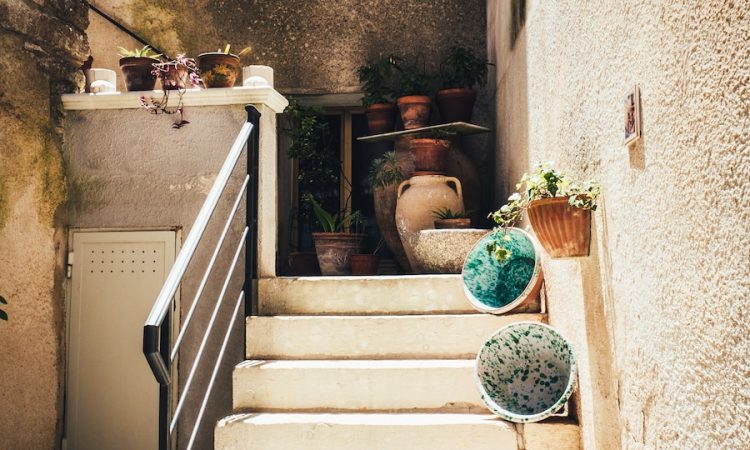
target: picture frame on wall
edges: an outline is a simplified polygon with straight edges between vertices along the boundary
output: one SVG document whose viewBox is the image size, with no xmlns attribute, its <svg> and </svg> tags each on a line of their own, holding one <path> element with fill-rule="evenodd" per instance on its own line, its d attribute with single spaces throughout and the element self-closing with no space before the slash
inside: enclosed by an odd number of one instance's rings
<svg viewBox="0 0 750 450">
<path fill-rule="evenodd" d="M 640 100 L 640 87 L 636 84 L 626 95 L 624 101 L 625 110 L 624 125 L 624 145 L 630 145 L 642 137 Z"/>
</svg>

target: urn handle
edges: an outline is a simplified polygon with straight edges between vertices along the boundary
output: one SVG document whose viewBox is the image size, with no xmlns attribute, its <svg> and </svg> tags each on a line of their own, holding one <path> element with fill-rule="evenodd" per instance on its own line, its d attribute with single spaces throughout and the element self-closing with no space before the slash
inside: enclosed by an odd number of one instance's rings
<svg viewBox="0 0 750 450">
<path fill-rule="evenodd" d="M 446 184 L 454 183 L 454 189 L 462 203 L 463 203 L 462 187 L 459 179 L 455 177 L 446 177 L 445 180 Z"/>
<path fill-rule="evenodd" d="M 400 184 L 397 189 L 397 198 L 398 200 L 406 189 L 408 187 L 412 184 L 410 183 L 411 179 L 406 179 L 408 180 L 405 180 L 401 183 Z"/>
</svg>

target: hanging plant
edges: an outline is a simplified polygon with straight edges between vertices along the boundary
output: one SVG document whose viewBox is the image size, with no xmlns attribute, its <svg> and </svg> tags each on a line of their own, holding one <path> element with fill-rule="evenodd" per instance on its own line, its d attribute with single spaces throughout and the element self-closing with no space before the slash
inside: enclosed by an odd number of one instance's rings
<svg viewBox="0 0 750 450">
<path fill-rule="evenodd" d="M 153 64 L 152 74 L 162 82 L 162 98 L 158 100 L 152 97 L 148 100 L 143 96 L 139 98 L 141 106 L 152 114 L 175 114 L 175 119 L 171 127 L 179 129 L 190 122 L 185 119 L 183 97 L 188 88 L 197 87 L 201 85 L 200 71 L 195 60 L 187 57 L 183 54 L 178 54 L 176 59 Z M 176 107 L 169 107 L 169 98 L 172 91 L 177 92 L 178 100 Z"/>
</svg>

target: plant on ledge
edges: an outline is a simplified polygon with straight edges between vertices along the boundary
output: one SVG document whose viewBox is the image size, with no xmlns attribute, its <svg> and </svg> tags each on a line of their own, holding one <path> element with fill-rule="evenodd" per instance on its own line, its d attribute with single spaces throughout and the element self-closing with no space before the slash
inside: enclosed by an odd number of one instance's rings
<svg viewBox="0 0 750 450">
<path fill-rule="evenodd" d="M 227 44 L 223 50 L 219 49 L 215 52 L 208 52 L 199 54 L 197 59 L 203 81 L 206 88 L 225 87 L 233 87 L 235 83 L 238 70 L 240 65 L 241 57 L 251 52 L 251 47 L 246 47 L 236 54 L 230 53 L 231 44 Z"/>
<path fill-rule="evenodd" d="M 406 63 L 403 59 L 394 57 L 389 60 L 398 72 L 398 83 L 396 89 L 398 97 L 397 102 L 405 130 L 420 128 L 428 125 L 429 121 L 431 101 L 429 95 L 432 89 L 433 76 L 427 72 L 423 63 L 421 67 L 417 60 Z"/>
<path fill-rule="evenodd" d="M 153 73 L 153 64 L 159 63 L 163 54 L 158 54 L 153 51 L 150 46 L 147 45 L 139 49 L 130 50 L 119 46 L 119 53 L 121 57 L 119 63 L 125 83 L 127 91 L 150 91 L 154 89 L 156 77 Z"/>
<path fill-rule="evenodd" d="M 454 211 L 446 206 L 432 211 L 432 213 L 435 218 L 434 225 L 436 229 L 465 229 L 471 227 L 471 220 L 468 212 L 464 211 Z"/>
<path fill-rule="evenodd" d="M 471 120 L 472 112 L 477 93 L 474 88 L 482 85 L 486 82 L 489 64 L 486 59 L 478 56 L 469 48 L 453 46 L 448 56 L 441 65 L 441 88 L 435 95 L 442 121 L 446 123 L 457 122 L 467 122 Z"/>
<path fill-rule="evenodd" d="M 362 103 L 366 108 L 365 114 L 367 118 L 370 134 L 379 134 L 393 131 L 394 123 L 394 107 L 390 98 L 394 57 L 390 56 L 368 64 L 360 66 L 356 72 L 364 92 Z"/>
<path fill-rule="evenodd" d="M 189 123 L 184 117 L 184 108 L 183 97 L 188 87 L 199 87 L 202 82 L 199 69 L 194 59 L 186 57 L 184 54 L 178 54 L 174 60 L 156 63 L 153 64 L 152 74 L 161 81 L 163 92 L 162 98 L 158 101 L 152 97 L 149 101 L 143 96 L 140 97 L 141 106 L 148 111 L 154 114 L 164 113 L 176 115 L 172 127 L 178 129 Z M 170 92 L 175 90 L 179 98 L 176 107 L 172 108 L 168 107 Z"/>
<path fill-rule="evenodd" d="M 574 182 L 565 174 L 552 168 L 551 163 L 537 163 L 533 172 L 524 174 L 516 187 L 518 191 L 510 196 L 507 203 L 488 216 L 498 225 L 493 232 L 505 232 L 500 242 L 506 242 L 508 229 L 513 226 L 521 219 L 523 212 L 527 212 L 531 225 L 544 249 L 554 258 L 561 257 L 583 256 L 588 255 L 590 242 L 590 225 L 591 211 L 596 209 L 596 201 L 601 191 L 599 183 L 593 179 L 580 183 Z M 509 249 L 494 242 L 487 245 L 487 251 L 494 254 L 498 261 L 506 261 L 511 255 Z"/>
</svg>

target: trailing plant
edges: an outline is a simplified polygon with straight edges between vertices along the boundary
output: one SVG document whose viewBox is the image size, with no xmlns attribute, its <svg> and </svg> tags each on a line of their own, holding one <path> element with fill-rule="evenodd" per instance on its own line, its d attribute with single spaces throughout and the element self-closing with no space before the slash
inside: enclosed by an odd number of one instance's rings
<svg viewBox="0 0 750 450">
<path fill-rule="evenodd" d="M 362 84 L 364 95 L 362 99 L 363 106 L 367 107 L 373 104 L 380 103 L 389 103 L 392 90 L 393 66 L 394 56 L 389 56 L 367 64 L 360 66 L 356 71 L 359 80 Z"/>
<path fill-rule="evenodd" d="M 532 172 L 524 174 L 516 186 L 517 192 L 512 194 L 501 208 L 489 214 L 489 218 L 493 220 L 497 225 L 492 231 L 496 233 L 503 232 L 502 243 L 506 242 L 511 238 L 507 235 L 509 228 L 514 226 L 532 201 L 546 198 L 567 197 L 570 205 L 575 208 L 596 210 L 596 201 L 601 192 L 600 184 L 595 180 L 588 180 L 582 183 L 577 183 L 564 173 L 553 168 L 551 163 L 536 163 Z M 487 245 L 487 251 L 495 256 L 498 261 L 503 262 L 511 256 L 511 251 L 503 244 L 499 245 L 494 242 Z"/>
<path fill-rule="evenodd" d="M 465 211 L 453 211 L 448 207 L 444 207 L 431 211 L 434 217 L 439 220 L 456 219 L 460 219 L 469 218 L 469 213 Z"/>
<path fill-rule="evenodd" d="M 397 97 L 402 97 L 412 95 L 430 95 L 434 80 L 434 76 L 428 72 L 424 63 L 420 64 L 418 60 L 406 62 L 401 57 L 391 57 L 389 61 L 396 70 L 398 74 L 397 84 L 395 89 Z"/>
<path fill-rule="evenodd" d="M 315 199 L 311 194 L 304 199 L 310 204 L 315 215 L 324 232 L 330 233 L 343 232 L 349 232 L 353 228 L 355 233 L 363 233 L 366 225 L 366 220 L 360 211 L 355 211 L 348 213 L 345 211 L 339 211 L 334 214 L 327 212 Z"/>
<path fill-rule="evenodd" d="M 380 158 L 373 160 L 369 174 L 369 183 L 373 189 L 384 188 L 402 182 L 405 178 L 399 166 L 395 151 L 385 152 Z"/>
<path fill-rule="evenodd" d="M 199 86 L 202 82 L 197 64 L 193 58 L 189 58 L 182 54 L 178 54 L 174 60 L 156 63 L 153 64 L 152 74 L 161 80 L 163 91 L 162 97 L 159 101 L 152 97 L 148 101 L 143 95 L 139 99 L 142 107 L 153 114 L 175 114 L 175 119 L 171 127 L 178 129 L 189 123 L 184 116 L 184 109 L 183 96 L 189 86 Z M 168 107 L 170 92 L 175 90 L 179 98 L 176 107 L 172 108 Z M 180 72 L 184 74 L 179 76 Z"/>
<path fill-rule="evenodd" d="M 449 54 L 441 65 L 441 80 L 443 88 L 462 88 L 471 89 L 475 86 L 482 86 L 486 81 L 489 63 L 486 59 L 478 56 L 469 48 L 457 46 L 453 46 L 450 50 Z"/>
<path fill-rule="evenodd" d="M 127 57 L 140 57 L 158 59 L 163 55 L 160 53 L 155 53 L 152 48 L 148 45 L 147 45 L 140 49 L 137 48 L 133 50 L 126 49 L 122 47 L 118 47 L 120 56 L 124 58 Z"/>
<path fill-rule="evenodd" d="M 8 316 L 6 312 L 4 310 L 0 309 L 0 319 L 3 320 L 8 321 Z M 8 304 L 5 298 L 1 296 L 0 297 L 0 304 L 5 305 L 7 305 Z"/>
</svg>

